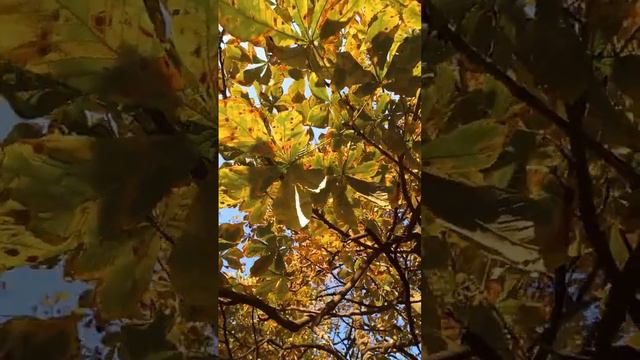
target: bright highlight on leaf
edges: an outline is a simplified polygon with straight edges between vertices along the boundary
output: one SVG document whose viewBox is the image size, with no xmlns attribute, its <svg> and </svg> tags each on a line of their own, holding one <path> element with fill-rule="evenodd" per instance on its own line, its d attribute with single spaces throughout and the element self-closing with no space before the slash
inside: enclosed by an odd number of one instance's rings
<svg viewBox="0 0 640 360">
<path fill-rule="evenodd" d="M 226 161 L 219 168 L 219 205 L 222 213 L 241 211 L 235 220 L 222 215 L 220 232 L 241 225 L 246 231 L 240 241 L 219 238 L 221 283 L 219 300 L 225 316 L 217 318 L 221 357 L 290 358 L 389 358 L 407 353 L 419 355 L 420 315 L 411 299 L 418 300 L 420 258 L 417 252 L 418 235 L 420 224 L 419 148 L 421 132 L 419 90 L 419 3 L 412 0 L 391 1 L 333 0 L 235 1 L 224 0 L 220 8 L 221 26 L 227 36 L 223 39 L 220 78 L 221 90 L 219 128 L 220 156 Z M 350 351 L 330 339 L 344 338 Z M 359 304 L 376 307 L 373 311 L 363 310 Z"/>
<path fill-rule="evenodd" d="M 301 208 L 301 201 L 299 193 L 297 187 L 294 188 L 295 192 L 295 206 L 300 228 L 304 228 L 309 222 L 311 220 L 307 218 L 303 212 Z"/>
</svg>

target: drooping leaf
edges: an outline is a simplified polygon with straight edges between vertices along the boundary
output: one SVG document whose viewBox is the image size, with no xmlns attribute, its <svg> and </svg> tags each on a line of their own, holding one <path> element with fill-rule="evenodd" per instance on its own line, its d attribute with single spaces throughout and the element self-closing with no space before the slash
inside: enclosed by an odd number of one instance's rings
<svg viewBox="0 0 640 360">
<path fill-rule="evenodd" d="M 257 296 L 264 297 L 273 292 L 274 290 L 278 284 L 278 279 L 273 277 L 267 279 L 259 284 L 255 290 L 255 293 Z"/>
<path fill-rule="evenodd" d="M 308 77 L 308 82 L 311 93 L 319 99 L 325 101 L 329 101 L 330 99 L 328 94 L 327 89 L 323 81 L 319 79 L 315 73 L 313 73 Z"/>
<path fill-rule="evenodd" d="M 332 196 L 333 200 L 333 207 L 336 217 L 342 225 L 345 225 L 351 228 L 357 228 L 358 221 L 354 212 L 353 205 L 350 201 L 346 194 L 347 188 L 345 184 L 339 184 L 333 188 Z"/>
<path fill-rule="evenodd" d="M 288 283 L 288 279 L 285 277 L 277 277 L 278 280 L 275 286 L 275 294 L 278 299 L 282 300 L 285 298 L 289 291 Z"/>
<path fill-rule="evenodd" d="M 280 189 L 278 194 L 273 203 L 273 209 L 277 222 L 286 226 L 291 229 L 296 230 L 303 228 L 308 224 L 311 218 L 311 205 L 308 191 L 298 185 L 299 180 L 294 172 L 290 171 L 284 177 L 280 184 Z"/>
<path fill-rule="evenodd" d="M 422 159 L 424 166 L 448 172 L 475 170 L 486 168 L 494 162 L 502 151 L 507 128 L 489 121 L 477 121 L 461 127 L 449 133 L 427 143 L 423 146 Z"/>
<path fill-rule="evenodd" d="M 490 253 L 500 257 L 518 266 L 536 271 L 543 271 L 544 265 L 539 246 L 533 244 L 537 236 L 544 237 L 541 227 L 545 226 L 549 221 L 540 221 L 536 217 L 538 211 L 534 201 L 514 193 L 486 186 L 479 187 L 440 177 L 423 171 L 422 176 L 423 181 L 422 190 L 423 201 L 426 207 L 437 217 L 437 221 L 447 228 L 463 235 L 483 248 Z"/>
<path fill-rule="evenodd" d="M 370 72 L 364 69 L 353 57 L 349 52 L 340 52 L 337 56 L 337 60 L 331 81 L 333 82 L 338 89 L 342 89 L 344 87 L 349 87 L 355 85 L 373 82 L 376 81 L 375 76 Z"/>
</svg>

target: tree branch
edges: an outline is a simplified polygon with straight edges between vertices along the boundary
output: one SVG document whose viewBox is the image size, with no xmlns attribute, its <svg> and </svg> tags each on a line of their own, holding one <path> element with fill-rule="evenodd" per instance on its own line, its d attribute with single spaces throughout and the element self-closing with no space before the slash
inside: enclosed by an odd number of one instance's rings
<svg viewBox="0 0 640 360">
<path fill-rule="evenodd" d="M 401 191 L 406 202 L 407 202 L 407 206 L 408 208 L 412 213 L 416 211 L 415 207 L 413 205 L 411 197 L 408 190 L 408 187 L 405 175 L 405 171 L 403 166 L 399 166 L 398 169 L 398 174 L 400 181 L 401 187 Z M 401 164 L 403 163 L 404 155 L 401 155 L 398 160 Z"/>
<path fill-rule="evenodd" d="M 344 242 L 353 242 L 366 249 L 373 250 L 376 248 L 359 240 L 369 237 L 367 233 L 352 236 L 347 232 L 341 229 L 336 225 L 331 222 L 324 216 L 320 210 L 313 208 L 312 212 L 316 219 L 320 220 L 326 226 L 338 234 L 342 237 Z"/>
<path fill-rule="evenodd" d="M 443 18 L 431 0 L 426 0 L 422 8 L 423 17 L 431 24 L 435 24 L 439 35 L 450 42 L 457 50 L 463 54 L 473 63 L 483 68 L 486 72 L 504 85 L 514 97 L 518 99 L 549 120 L 564 133 L 569 136 L 572 131 L 568 121 L 553 110 L 543 101 L 519 84 L 495 64 L 467 43 L 458 33 L 451 29 L 447 20 Z M 580 128 L 577 132 L 586 146 L 609 165 L 634 188 L 640 187 L 640 176 L 633 167 L 625 162 L 599 142 L 590 137 Z M 434 18 L 442 20 L 440 22 L 434 21 Z"/>
<path fill-rule="evenodd" d="M 596 328 L 596 337 L 595 342 L 596 354 L 603 356 L 607 354 L 611 351 L 612 344 L 620 328 L 625 320 L 627 309 L 634 319 L 634 323 L 638 317 L 631 314 L 637 313 L 631 309 L 632 302 L 637 304 L 637 300 L 635 294 L 638 288 L 637 280 L 640 275 L 640 246 L 636 246 L 628 259 L 618 280 L 613 283 L 606 303 L 604 312 L 601 319 Z"/>
<path fill-rule="evenodd" d="M 625 318 L 627 309 L 637 327 L 640 323 L 640 302 L 634 296 L 636 288 L 633 280 L 640 275 L 640 246 L 633 252 L 627 261 L 622 272 L 618 268 L 609 246 L 608 237 L 599 226 L 593 193 L 591 176 L 589 171 L 584 140 L 580 133 L 581 124 L 586 108 L 586 102 L 583 98 L 566 107 L 571 125 L 570 139 L 572 155 L 575 161 L 576 171 L 576 180 L 578 191 L 578 202 L 582 224 L 588 239 L 597 254 L 599 263 L 603 265 L 606 274 L 612 284 L 611 292 L 603 316 L 597 326 L 596 337 L 596 352 L 601 356 L 608 353 L 611 349 L 613 340 Z"/>
<path fill-rule="evenodd" d="M 382 252 L 379 248 L 368 255 L 361 267 L 355 271 L 351 278 L 326 304 L 318 313 L 308 314 L 297 320 L 292 320 L 281 315 L 279 309 L 268 304 L 256 296 L 237 292 L 228 287 L 221 287 L 219 297 L 230 299 L 236 303 L 240 303 L 255 307 L 260 310 L 273 320 L 286 329 L 292 332 L 296 332 L 310 324 L 317 325 L 325 315 L 334 311 L 338 305 L 357 284 L 361 278 L 365 275 L 369 267 Z"/>
<path fill-rule="evenodd" d="M 147 221 L 154 229 L 158 234 L 160 234 L 162 239 L 166 241 L 172 245 L 176 245 L 176 242 L 160 225 L 154 215 L 151 214 L 146 217 Z"/>
<path fill-rule="evenodd" d="M 234 359 L 233 356 L 230 346 L 229 340 L 228 338 L 228 334 L 226 322 L 227 322 L 225 313 L 222 305 L 220 305 L 220 311 L 222 318 L 222 323 L 223 337 L 224 335 L 223 342 L 227 350 L 229 359 L 232 360 Z"/>
<path fill-rule="evenodd" d="M 395 349 L 396 350 L 404 349 L 408 347 L 414 346 L 420 344 L 412 341 L 408 342 L 392 341 L 394 342 L 388 342 L 380 343 L 368 346 L 363 351 L 363 355 L 374 352 L 381 353 L 383 354 Z M 432 358 L 428 358 L 429 360 Z"/>
<path fill-rule="evenodd" d="M 564 306 L 567 294 L 566 278 L 567 268 L 565 265 L 561 265 L 555 270 L 554 285 L 554 303 L 549 324 L 542 333 L 541 338 L 542 343 L 537 352 L 533 360 L 547 360 L 549 353 L 549 349 L 553 349 L 556 337 L 561 327 L 564 313 Z"/>
<path fill-rule="evenodd" d="M 253 307 L 251 313 L 251 319 L 252 331 L 254 340 L 255 348 L 255 355 L 256 359 L 260 359 L 259 352 L 260 345 L 257 339 L 257 332 L 255 324 L 255 307 Z"/>
<path fill-rule="evenodd" d="M 403 285 L 404 301 L 405 309 L 411 337 L 416 344 L 420 342 L 415 326 L 415 321 L 412 314 L 411 297 L 411 286 L 400 264 L 396 258 L 392 256 L 390 248 L 376 235 L 377 234 L 368 228 L 365 229 L 369 235 L 383 251 L 385 255 L 397 273 Z"/>
<path fill-rule="evenodd" d="M 291 344 L 280 347 L 284 350 L 303 349 L 313 349 L 322 351 L 327 353 L 331 355 L 335 358 L 341 360 L 346 360 L 348 359 L 335 349 L 327 345 L 315 344 Z"/>
<path fill-rule="evenodd" d="M 400 161 L 379 145 L 372 140 L 360 129 L 354 123 L 355 119 L 352 117 L 349 122 L 349 127 L 360 137 L 367 143 L 375 148 L 384 156 L 401 168 L 415 179 L 420 181 L 420 176 L 407 167 Z M 348 99 L 341 96 L 341 98 L 343 101 L 349 108 L 352 112 L 356 113 L 356 108 L 350 103 Z"/>
</svg>

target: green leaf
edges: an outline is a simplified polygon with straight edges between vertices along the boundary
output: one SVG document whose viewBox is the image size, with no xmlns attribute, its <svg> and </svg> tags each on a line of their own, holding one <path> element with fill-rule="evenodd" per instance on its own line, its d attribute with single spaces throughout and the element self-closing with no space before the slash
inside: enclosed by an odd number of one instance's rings
<svg viewBox="0 0 640 360">
<path fill-rule="evenodd" d="M 364 69 L 353 57 L 349 52 L 341 52 L 337 54 L 337 59 L 332 78 L 332 83 L 339 89 L 365 83 L 374 82 L 376 81 L 375 76 L 370 72 Z"/>
<path fill-rule="evenodd" d="M 15 92 L 0 90 L 1 95 L 9 102 L 13 111 L 19 116 L 24 119 L 32 119 L 42 117 L 50 114 L 54 110 L 61 107 L 77 97 L 80 94 L 63 89 L 35 89 L 31 91 L 25 91 Z"/>
<path fill-rule="evenodd" d="M 281 251 L 277 251 L 274 262 L 274 268 L 277 273 L 284 274 L 286 271 L 286 264 L 284 260 L 284 256 Z"/>
<path fill-rule="evenodd" d="M 414 56 L 394 56 L 389 64 L 385 74 L 385 88 L 402 95 L 413 97 L 420 86 L 420 81 L 419 58 Z M 415 33 L 404 38 L 396 50 L 396 54 L 406 54 L 419 53 L 421 49 L 421 37 L 419 33 Z"/>
<path fill-rule="evenodd" d="M 267 64 L 259 66 L 245 69 L 236 79 L 237 82 L 245 86 L 249 86 L 259 79 L 261 75 L 265 70 L 268 65 Z"/>
<path fill-rule="evenodd" d="M 387 63 L 389 51 L 393 43 L 393 35 L 400 22 L 400 15 L 391 7 L 387 7 L 381 12 L 375 15 L 373 20 L 369 23 L 369 27 L 367 31 L 366 40 L 370 45 L 369 52 L 372 61 L 375 65 L 379 74 L 384 73 L 385 64 Z"/>
<path fill-rule="evenodd" d="M 365 181 L 349 176 L 345 176 L 346 180 L 350 187 L 357 191 L 359 195 L 368 200 L 383 208 L 390 208 L 389 199 L 389 195 L 392 190 L 384 186 L 381 186 L 375 183 Z"/>
<path fill-rule="evenodd" d="M 47 243 L 46 237 L 42 238 L 33 233 L 30 229 L 30 211 L 23 206 L 16 202 L 10 200 L 0 204 L 0 272 L 9 269 L 25 265 L 32 265 L 57 256 L 62 254 L 74 248 L 80 239 L 74 239 L 60 243 Z M 72 212 L 70 216 L 80 218 L 79 214 L 74 216 Z M 70 224 L 69 230 L 76 227 Z"/>
<path fill-rule="evenodd" d="M 82 1 L 70 0 L 38 0 L 30 1 L 20 0 L 3 9 L 4 20 L 0 26 L 0 33 L 4 34 L 0 43 L 0 51 L 2 58 L 25 67 L 34 72 L 53 75 L 57 79 L 82 90 L 93 91 L 104 79 L 105 69 L 113 68 L 123 48 L 127 47 L 144 57 L 157 57 L 162 55 L 163 47 L 154 34 L 154 26 L 149 19 L 144 2 L 123 2 L 115 4 L 108 1 L 96 1 L 89 6 Z M 36 12 L 44 15 L 47 20 L 33 16 Z"/>
<path fill-rule="evenodd" d="M 250 257 L 263 256 L 267 251 L 267 244 L 263 241 L 259 239 L 251 239 L 247 245 L 247 247 L 245 253 L 246 257 Z"/>
<path fill-rule="evenodd" d="M 61 359 L 76 359 L 81 357 L 81 351 L 77 323 L 81 318 L 76 315 L 50 319 L 42 319 L 19 317 L 11 319 L 0 325 L 0 357 L 7 359 L 44 359 L 51 358 L 52 354 Z"/>
<path fill-rule="evenodd" d="M 332 193 L 333 199 L 333 207 L 336 217 L 339 221 L 341 225 L 345 225 L 353 229 L 357 228 L 357 218 L 353 209 L 353 205 L 349 200 L 346 194 L 347 189 L 346 184 L 342 183 L 335 186 Z"/>
<path fill-rule="evenodd" d="M 402 13 L 402 17 L 408 27 L 414 29 L 421 29 L 422 25 L 421 12 L 421 7 L 419 2 L 411 2 L 404 10 Z"/>
<path fill-rule="evenodd" d="M 176 182 L 185 179 L 195 163 L 196 153 L 185 140 L 177 137 L 161 137 L 110 139 L 96 139 L 78 136 L 48 136 L 38 139 L 23 140 L 5 147 L 2 154 L 0 179 L 7 197 L 13 201 L 2 206 L 9 206 L 3 218 L 3 237 L 12 234 L 22 234 L 17 238 L 12 238 L 7 244 L 14 244 L 16 248 L 7 249 L 13 256 L 6 266 L 15 266 L 17 261 L 34 261 L 59 254 L 76 244 L 78 240 L 87 241 L 101 237 L 118 236 L 120 231 L 140 222 Z M 29 214 L 28 221 L 16 219 L 14 214 Z"/>
<path fill-rule="evenodd" d="M 277 299 L 282 300 L 285 298 L 289 291 L 288 283 L 288 279 L 285 277 L 279 277 L 276 285 L 275 286 L 275 294 Z"/>
<path fill-rule="evenodd" d="M 118 354 L 124 359 L 143 359 L 147 360 L 156 359 L 178 359 L 175 355 L 176 346 L 166 338 L 173 326 L 174 320 L 171 316 L 162 313 L 158 313 L 152 322 L 144 325 L 130 324 L 124 325 L 118 332 L 110 334 L 108 341 L 111 346 L 118 345 Z"/>
<path fill-rule="evenodd" d="M 101 205 L 100 232 L 106 235 L 116 230 L 129 227 L 144 219 L 152 209 L 172 187 L 189 178 L 191 171 L 195 166 L 199 158 L 198 150 L 190 140 L 181 136 L 150 136 L 146 137 L 130 137 L 119 139 L 98 139 L 83 145 L 94 151 L 92 166 L 92 176 L 91 181 L 103 199 Z M 76 151 L 81 155 L 87 148 L 66 149 L 67 141 L 51 141 L 51 157 L 59 157 L 61 161 L 72 154 L 70 150 Z M 86 164 L 88 160 L 82 159 L 80 164 Z M 117 157 L 119 161 L 112 161 Z"/>
<path fill-rule="evenodd" d="M 211 317 L 216 311 L 217 285 L 216 281 L 203 281 L 203 277 L 206 278 L 215 274 L 215 265 L 217 263 L 216 234 L 218 230 L 217 222 L 211 217 L 217 210 L 215 199 L 217 185 L 215 181 L 215 171 L 210 171 L 207 179 L 197 184 L 198 190 L 189 210 L 182 235 L 173 248 L 168 260 L 171 282 L 184 301 L 184 305 L 194 311 L 194 317 L 199 319 Z"/>
<path fill-rule="evenodd" d="M 615 224 L 611 226 L 609 238 L 609 246 L 613 257 L 616 263 L 621 270 L 628 259 L 630 253 L 630 249 L 626 245 L 621 233 L 622 229 L 617 225 Z"/>
<path fill-rule="evenodd" d="M 553 228 L 560 219 L 561 210 L 544 217 L 551 210 L 559 208 L 552 203 L 547 207 L 543 203 L 519 194 L 489 186 L 474 186 L 460 181 L 456 181 L 426 172 L 422 172 L 422 202 L 437 219 L 437 224 L 463 236 L 486 251 L 515 265 L 533 271 L 545 271 L 544 250 L 556 246 L 551 255 L 562 257 L 566 255 L 557 250 L 566 244 L 557 242 L 551 234 L 557 234 Z"/>
<path fill-rule="evenodd" d="M 73 256 L 68 263 L 68 271 L 79 279 L 99 281 L 95 294 L 98 308 L 102 317 L 106 319 L 115 319 L 125 317 L 141 318 L 142 314 L 139 308 L 139 301 L 149 285 L 160 247 L 160 240 L 154 230 L 150 228 L 146 228 L 131 233 L 127 236 L 122 236 L 106 241 L 93 241 L 88 243 L 83 251 Z"/>
<path fill-rule="evenodd" d="M 244 232 L 243 225 L 239 223 L 235 224 L 226 223 L 224 224 L 220 224 L 218 231 L 219 237 L 225 240 L 230 242 L 237 243 L 243 238 Z"/>
<path fill-rule="evenodd" d="M 388 128 L 382 130 L 382 140 L 387 147 L 395 154 L 399 156 L 404 154 L 408 152 L 407 146 L 407 142 L 401 132 L 399 127 L 394 124 L 389 124 Z"/>
<path fill-rule="evenodd" d="M 471 10 L 465 17 L 461 25 L 461 29 L 471 45 L 481 53 L 484 54 L 488 54 L 496 36 L 496 30 L 494 22 L 494 18 L 491 13 L 482 7 L 477 7 Z"/>
<path fill-rule="evenodd" d="M 373 161 L 368 161 L 366 162 L 362 162 L 354 167 L 347 169 L 346 173 L 356 178 L 364 180 L 371 180 L 371 178 L 375 176 L 379 168 L 379 162 Z"/>
<path fill-rule="evenodd" d="M 232 147 L 244 152 L 249 152 L 261 155 L 272 157 L 274 151 L 271 139 L 266 129 L 263 121 L 260 112 L 254 108 L 245 100 L 232 97 L 228 99 L 220 101 L 219 108 L 219 143 L 229 147 Z"/>
<path fill-rule="evenodd" d="M 218 240 L 219 244 L 219 251 L 223 251 L 233 247 L 237 245 L 244 236 L 244 230 L 242 224 L 220 224 L 219 229 L 219 236 Z"/>
<path fill-rule="evenodd" d="M 309 4 L 307 0 L 285 0 L 285 6 L 289 12 L 289 13 L 295 22 L 301 30 L 301 32 L 307 39 L 308 29 L 309 9 L 309 5 L 314 6 L 311 4 Z"/>
<path fill-rule="evenodd" d="M 273 57 L 283 64 L 293 68 L 303 69 L 308 67 L 308 58 L 310 54 L 309 50 L 305 47 L 301 46 L 278 46 L 268 39 L 267 46 L 268 50 L 273 54 Z"/>
<path fill-rule="evenodd" d="M 44 130 L 42 126 L 36 123 L 28 122 L 21 122 L 14 125 L 11 130 L 6 136 L 2 142 L 3 146 L 6 146 L 17 141 L 24 139 L 35 139 L 44 136 Z"/>
<path fill-rule="evenodd" d="M 273 253 L 269 253 L 266 255 L 264 255 L 255 261 L 250 270 L 251 276 L 255 277 L 263 275 L 269 268 L 273 263 L 275 255 Z"/>
<path fill-rule="evenodd" d="M 312 126 L 318 128 L 326 128 L 328 124 L 329 116 L 329 109 L 328 105 L 324 104 L 319 104 L 314 106 L 311 110 L 308 115 L 307 122 Z"/>
<path fill-rule="evenodd" d="M 233 247 L 223 253 L 222 255 L 222 259 L 226 260 L 228 264 L 229 267 L 236 270 L 241 270 L 243 267 L 243 263 L 239 260 L 244 257 L 241 251 L 236 247 Z"/>
<path fill-rule="evenodd" d="M 275 215 L 278 223 L 284 225 L 293 230 L 298 230 L 306 226 L 310 220 L 311 216 L 311 205 L 309 196 L 307 192 L 295 184 L 290 177 L 285 176 L 285 179 L 281 182 L 280 191 L 273 204 Z"/>
<path fill-rule="evenodd" d="M 362 8 L 363 0 L 348 0 L 332 3 L 328 0 L 319 0 L 317 3 L 312 16 L 311 28 L 314 28 L 324 17 L 324 15 L 328 15 L 327 20 L 346 22 L 352 18 L 356 11 Z M 325 12 L 328 8 L 328 14 Z"/>
<path fill-rule="evenodd" d="M 303 40 L 292 29 L 274 10 L 266 0 L 249 0 L 245 1 L 227 0 L 221 0 L 219 6 L 219 22 L 224 29 L 234 36 L 244 41 L 252 41 L 263 35 L 271 35 L 278 42 L 283 42 L 295 40 Z"/>
<path fill-rule="evenodd" d="M 319 34 L 319 39 L 323 40 L 329 38 L 338 34 L 340 30 L 341 30 L 350 22 L 346 21 L 339 21 L 328 19 L 322 24 Z"/>
<path fill-rule="evenodd" d="M 505 127 L 486 120 L 481 120 L 460 127 L 425 144 L 422 151 L 422 160 L 425 167 L 436 169 L 443 172 L 451 172 L 479 170 L 487 167 L 494 163 L 502 151 L 507 131 Z"/>
<path fill-rule="evenodd" d="M 308 78 L 308 82 L 311 93 L 319 99 L 325 101 L 331 101 L 327 91 L 327 88 L 323 80 L 319 79 L 315 73 L 311 73 Z"/>
<path fill-rule="evenodd" d="M 270 277 L 272 278 L 268 278 L 265 280 L 260 282 L 260 283 L 255 290 L 255 294 L 256 296 L 265 297 L 269 294 L 272 293 L 278 284 L 279 279 L 278 278 Z"/>
<path fill-rule="evenodd" d="M 185 2 L 170 0 L 164 5 L 170 10 L 170 24 L 165 23 L 164 16 L 159 6 L 154 14 L 156 19 L 162 19 L 163 28 L 156 30 L 156 35 L 166 33 L 169 28 L 172 42 L 180 59 L 183 74 L 190 88 L 200 90 L 200 93 L 207 94 L 211 101 L 215 95 L 211 93 L 215 79 L 209 59 L 217 57 L 218 27 L 209 25 L 218 21 L 217 7 L 219 3 L 215 0 L 205 0 Z M 215 104 L 205 109 L 210 117 L 211 122 L 217 112 Z"/>
<path fill-rule="evenodd" d="M 256 200 L 265 199 L 265 192 L 280 175 L 280 170 L 274 166 L 251 167 L 247 166 L 234 165 L 232 166 L 224 166 L 219 169 L 219 206 L 222 208 L 240 205 L 241 210 L 246 211 L 255 211 Z"/>
<path fill-rule="evenodd" d="M 346 281 L 348 277 L 349 277 L 352 275 L 352 271 L 350 271 L 347 267 L 343 267 L 338 271 L 337 275 L 341 280 Z"/>
</svg>

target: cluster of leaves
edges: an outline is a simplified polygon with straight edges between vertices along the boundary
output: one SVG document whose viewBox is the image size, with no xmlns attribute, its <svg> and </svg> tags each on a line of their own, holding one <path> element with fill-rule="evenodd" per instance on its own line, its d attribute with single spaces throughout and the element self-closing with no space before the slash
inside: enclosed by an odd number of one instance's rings
<svg viewBox="0 0 640 360">
<path fill-rule="evenodd" d="M 476 356 L 495 359 L 600 358 L 638 358 L 637 346 L 638 302 L 636 298 L 638 269 L 638 191 L 640 172 L 637 161 L 639 132 L 640 8 L 634 1 L 559 1 L 555 0 L 509 1 L 492 0 L 470 1 L 425 0 L 422 5 L 423 108 L 422 159 L 424 308 L 423 315 L 425 351 L 438 358 L 462 358 Z M 621 340 L 627 347 L 612 345 Z M 627 313 L 633 321 L 625 324 Z"/>
<path fill-rule="evenodd" d="M 0 272 L 18 267 L 54 264 L 63 258 L 66 276 L 95 283 L 95 289 L 81 297 L 79 313 L 56 319 L 16 318 L 0 326 L 0 357 L 16 359 L 87 358 L 78 341 L 77 324 L 88 312 L 99 329 L 115 323 L 118 329 L 103 336 L 107 351 L 102 358 L 139 359 L 212 358 L 211 319 L 216 316 L 215 265 L 217 255 L 212 218 L 215 208 L 215 150 L 216 88 L 215 59 L 217 55 L 216 5 L 213 0 L 114 1 L 54 0 L 1 0 L 0 5 L 0 94 L 23 121 L 14 127 L 0 148 Z"/>
<path fill-rule="evenodd" d="M 412 0 L 221 0 L 220 5 L 220 54 L 219 145 L 224 161 L 219 170 L 219 209 L 234 208 L 242 213 L 240 223 L 224 223 L 219 225 L 219 268 L 221 273 L 219 333 L 221 358 L 270 359 L 347 359 L 400 358 L 417 359 L 420 355 L 420 260 L 419 256 L 420 218 L 419 156 L 421 127 L 420 114 L 420 2 Z"/>
</svg>

